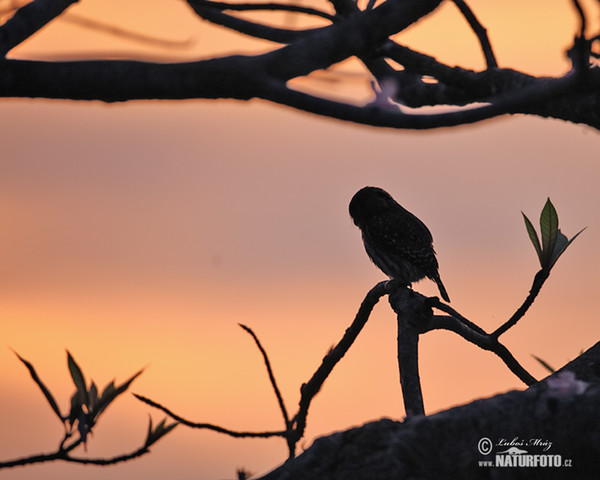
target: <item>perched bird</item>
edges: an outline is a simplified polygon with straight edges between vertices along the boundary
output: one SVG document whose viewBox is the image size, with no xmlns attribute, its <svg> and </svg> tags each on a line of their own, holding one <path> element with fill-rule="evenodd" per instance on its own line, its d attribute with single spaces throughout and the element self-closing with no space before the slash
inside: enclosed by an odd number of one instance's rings
<svg viewBox="0 0 600 480">
<path fill-rule="evenodd" d="M 433 237 L 425 224 L 399 204 L 383 189 L 375 187 L 364 187 L 355 194 L 349 205 L 349 212 L 356 226 L 360 228 L 366 251 L 371 260 L 390 278 L 409 286 L 413 283 L 426 277 L 437 283 L 442 298 L 446 301 L 451 302 L 438 273 L 438 264 L 432 243 Z"/>
</svg>

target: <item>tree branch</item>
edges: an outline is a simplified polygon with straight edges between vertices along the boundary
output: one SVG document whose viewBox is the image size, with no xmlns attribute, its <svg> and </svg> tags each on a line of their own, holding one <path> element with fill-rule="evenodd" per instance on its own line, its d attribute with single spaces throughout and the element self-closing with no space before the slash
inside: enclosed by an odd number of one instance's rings
<svg viewBox="0 0 600 480">
<path fill-rule="evenodd" d="M 309 34 L 323 30 L 328 27 L 321 27 L 302 30 L 297 30 L 278 28 L 246 20 L 223 13 L 220 8 L 214 8 L 211 4 L 213 3 L 202 0 L 186 0 L 196 14 L 205 20 L 210 22 L 249 36 L 266 40 L 282 44 L 288 44 L 298 40 Z"/>
<path fill-rule="evenodd" d="M 290 5 L 275 3 L 238 3 L 218 2 L 206 0 L 188 0 L 188 3 L 192 3 L 199 6 L 203 5 L 207 7 L 223 11 L 229 10 L 234 11 L 283 11 L 295 13 L 300 13 L 312 16 L 316 16 L 327 20 L 333 22 L 335 18 L 334 16 L 320 10 L 299 5 Z"/>
<path fill-rule="evenodd" d="M 294 419 L 296 426 L 295 435 L 296 441 L 302 438 L 306 425 L 306 421 L 310 404 L 312 400 L 320 390 L 323 384 L 335 366 L 346 353 L 366 323 L 372 310 L 382 296 L 387 293 L 387 289 L 388 281 L 383 281 L 374 286 L 367 294 L 365 298 L 361 304 L 353 322 L 336 346 L 324 357 L 320 366 L 315 372 L 308 382 L 302 385 L 301 390 L 301 398 L 299 404 L 299 410 Z"/>
<path fill-rule="evenodd" d="M 475 34 L 479 40 L 486 63 L 488 69 L 497 67 L 498 65 L 491 44 L 487 35 L 487 31 L 478 20 L 473 12 L 464 0 L 452 0 L 455 5 L 456 5 L 467 21 Z"/>
<path fill-rule="evenodd" d="M 532 286 L 528 295 L 524 302 L 509 320 L 495 330 L 491 335 L 493 338 L 497 338 L 517 323 L 525 314 L 536 298 L 549 275 L 549 271 L 545 269 L 541 269 L 535 276 Z"/>
<path fill-rule="evenodd" d="M 472 330 L 468 326 L 451 316 L 447 316 L 433 315 L 430 320 L 423 328 L 427 331 L 441 329 L 452 331 L 456 333 L 471 343 L 485 350 L 495 353 L 516 376 L 528 386 L 532 385 L 538 381 L 525 370 L 513 356 L 508 349 L 497 340 L 490 335 L 483 335 Z"/>
<path fill-rule="evenodd" d="M 253 330 L 243 324 L 239 324 L 241 328 L 245 330 L 249 334 L 250 334 L 261 353 L 267 370 L 270 382 L 276 396 L 280 410 L 283 416 L 286 432 L 290 431 L 292 427 L 284 401 L 278 386 L 267 354 Z M 295 454 L 295 442 L 291 441 L 290 435 L 285 435 L 288 442 L 289 457 L 292 458 Z"/>
<path fill-rule="evenodd" d="M 4 58 L 8 52 L 24 41 L 59 15 L 70 6 L 79 0 L 35 0 L 18 9 L 13 16 L 4 25 L 0 26 L 0 57 Z"/>
<path fill-rule="evenodd" d="M 271 431 L 259 432 L 237 431 L 232 430 L 212 424 L 190 421 L 176 414 L 166 407 L 144 396 L 135 393 L 133 394 L 138 400 L 164 412 L 173 419 L 182 424 L 192 428 L 213 430 L 214 431 L 238 438 L 268 438 L 276 436 L 285 437 L 287 431 Z"/>
</svg>

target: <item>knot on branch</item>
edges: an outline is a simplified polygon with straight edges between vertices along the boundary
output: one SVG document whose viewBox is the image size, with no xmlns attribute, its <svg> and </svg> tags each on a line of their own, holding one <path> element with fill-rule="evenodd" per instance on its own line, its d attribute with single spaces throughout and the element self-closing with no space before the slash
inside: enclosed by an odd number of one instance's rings
<svg viewBox="0 0 600 480">
<path fill-rule="evenodd" d="M 405 286 L 390 281 L 388 284 L 388 297 L 391 308 L 397 314 L 399 319 L 403 319 L 406 324 L 412 327 L 422 327 L 433 317 L 433 311 L 428 297 L 426 297 Z"/>
</svg>

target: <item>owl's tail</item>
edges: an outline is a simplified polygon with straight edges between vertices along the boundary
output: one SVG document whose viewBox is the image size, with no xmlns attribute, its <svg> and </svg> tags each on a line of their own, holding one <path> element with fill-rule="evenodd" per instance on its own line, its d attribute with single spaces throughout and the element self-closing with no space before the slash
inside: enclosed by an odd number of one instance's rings
<svg viewBox="0 0 600 480">
<path fill-rule="evenodd" d="M 439 289 L 440 293 L 442 297 L 445 301 L 450 303 L 450 299 L 446 290 L 438 274 L 434 279 L 433 279 L 436 283 Z"/>
</svg>

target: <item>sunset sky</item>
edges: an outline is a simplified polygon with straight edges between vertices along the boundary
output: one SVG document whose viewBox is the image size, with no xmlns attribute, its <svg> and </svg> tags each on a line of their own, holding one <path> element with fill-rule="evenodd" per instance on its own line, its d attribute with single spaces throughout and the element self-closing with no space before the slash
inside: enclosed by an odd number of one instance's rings
<svg viewBox="0 0 600 480">
<path fill-rule="evenodd" d="M 467 127 L 418 133 L 375 129 L 310 116 L 259 101 L 134 102 L 109 106 L 96 102 L 5 99 L 0 101 L 0 368 L 0 461 L 55 450 L 64 430 L 9 347 L 33 363 L 66 411 L 73 386 L 67 371 L 65 348 L 73 354 L 88 376 L 103 386 L 114 378 L 121 382 L 144 366 L 146 370 L 130 390 L 158 400 L 187 418 L 241 430 L 273 430 L 283 426 L 258 350 L 237 323 L 250 325 L 266 347 L 289 410 L 295 412 L 300 389 L 350 324 L 363 297 L 384 275 L 371 264 L 346 210 L 351 196 L 364 185 L 382 186 L 430 227 L 451 306 L 488 331 L 507 320 L 526 296 L 539 265 L 523 223 L 521 210 L 536 223 L 548 196 L 558 210 L 562 231 L 569 237 L 588 226 L 560 260 L 528 315 L 501 339 L 523 365 L 538 379 L 546 374 L 531 355 L 537 355 L 558 368 L 598 341 L 596 309 L 600 255 L 598 133 L 588 127 L 514 115 Z M 273 46 L 225 32 L 195 18 L 183 2 L 174 0 L 82 0 L 58 20 L 10 54 L 14 57 L 43 59 L 97 57 L 188 60 L 235 52 L 262 52 Z M 233 478 L 236 466 L 262 474 L 286 459 L 283 440 L 240 440 L 180 426 L 141 459 L 108 468 L 53 463 L 1 471 L 2 479 L 161 478 Z M 385 299 L 311 406 L 304 448 L 318 436 L 383 417 L 404 418 L 397 370 L 395 317 Z M 568 1 L 548 0 L 540 12 L 539 2 L 476 0 L 469 2 L 487 28 L 501 65 L 540 75 L 559 75 L 569 70 L 564 55 L 578 24 Z M 523 386 L 497 358 L 448 333 L 431 333 L 421 339 L 421 372 L 426 411 L 430 413 Z M 450 2 L 399 39 L 452 65 L 482 68 L 481 55 L 476 40 Z M 157 422 L 162 416 L 126 393 L 105 413 L 88 444 L 89 456 L 111 456 L 132 451 L 143 443 L 149 412 Z M 83 17 L 176 43 L 176 48 L 144 44 L 80 26 Z M 350 77 L 350 86 L 337 91 L 368 102 L 368 77 Z M 413 287 L 426 295 L 438 295 L 434 283 L 425 280 Z M 310 88 L 330 90 L 322 75 L 306 85 Z M 585 4 L 596 26 L 597 1 Z M 345 72 L 359 72 L 353 63 L 339 66 Z M 290 21 L 281 13 L 273 21 Z"/>
</svg>

